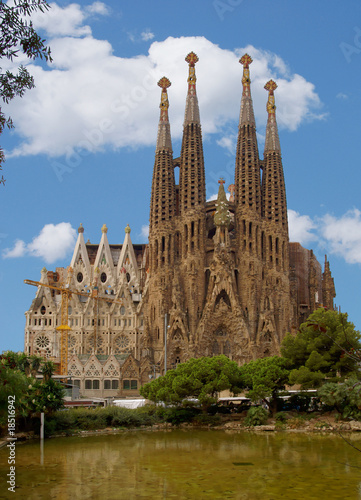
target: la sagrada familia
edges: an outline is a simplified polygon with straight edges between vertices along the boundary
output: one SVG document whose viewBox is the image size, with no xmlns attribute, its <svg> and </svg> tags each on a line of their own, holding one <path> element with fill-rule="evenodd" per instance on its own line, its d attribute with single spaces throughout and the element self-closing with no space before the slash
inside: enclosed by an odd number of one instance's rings
<svg viewBox="0 0 361 500">
<path fill-rule="evenodd" d="M 129 396 L 137 394 L 141 385 L 190 358 L 223 354 L 240 364 L 256 358 L 279 354 L 281 341 L 287 332 L 294 332 L 313 310 L 321 306 L 332 309 L 335 289 L 327 258 L 323 270 L 312 252 L 289 240 L 286 195 L 274 95 L 277 85 L 272 79 L 264 86 L 268 94 L 267 111 L 268 115 L 263 160 L 259 155 L 251 91 L 250 69 L 251 57 L 246 54 L 239 60 L 243 67 L 242 92 L 235 166 L 235 177 L 227 198 L 223 179 L 219 179 L 219 190 L 217 200 L 207 201 L 200 115 L 197 97 L 195 68 L 198 58 L 192 51 L 186 58 L 189 70 L 182 145 L 179 157 L 174 158 L 168 112 L 169 104 L 167 91 L 171 82 L 164 76 L 158 83 L 161 89 L 160 113 L 151 192 L 149 244 L 132 244 L 129 225 L 125 229 L 124 244 L 109 244 L 105 224 L 99 244 L 85 243 L 83 226 L 78 229 L 78 238 L 69 267 L 48 271 L 44 267 L 35 298 L 26 314 L 25 351 L 60 361 L 60 333 L 56 329 L 61 323 L 61 288 L 66 285 L 72 292 L 68 306 L 68 354 L 67 373 L 85 396 Z M 175 168 L 179 168 L 179 185 L 175 181 Z"/>
</svg>

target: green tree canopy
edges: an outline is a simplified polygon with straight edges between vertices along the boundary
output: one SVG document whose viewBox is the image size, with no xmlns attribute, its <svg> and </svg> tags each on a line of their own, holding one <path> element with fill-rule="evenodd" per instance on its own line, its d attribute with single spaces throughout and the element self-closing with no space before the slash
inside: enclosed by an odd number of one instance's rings
<svg viewBox="0 0 361 500">
<path fill-rule="evenodd" d="M 348 377 L 353 373 L 359 373 L 359 358 L 352 354 L 361 350 L 360 335 L 352 323 L 347 320 L 347 314 L 320 308 L 309 316 L 308 320 L 300 326 L 299 332 L 295 335 L 288 334 L 282 342 L 281 353 L 284 358 L 288 360 L 291 366 L 290 384 L 301 384 L 302 388 L 318 387 L 326 379 L 333 380 Z"/>
<path fill-rule="evenodd" d="M 0 357 L 0 425 L 6 423 L 7 413 L 8 396 L 15 396 L 16 417 L 26 417 L 40 412 L 51 413 L 56 410 L 63 407 L 64 390 L 61 384 L 51 378 L 55 367 L 54 363 L 37 356 L 28 356 L 24 353 L 16 353 L 12 351 L 6 351 Z M 39 371 L 43 373 L 43 380 L 37 380 L 35 376 Z"/>
<path fill-rule="evenodd" d="M 270 399 L 269 404 L 272 414 L 276 408 L 276 402 L 278 391 L 283 390 L 288 381 L 289 374 L 288 361 L 281 357 L 277 356 L 272 357 L 261 358 L 242 365 L 239 369 L 241 376 L 242 386 L 248 389 L 247 396 L 254 401 L 267 398 Z"/>
<path fill-rule="evenodd" d="M 51 61 L 50 50 L 45 44 L 45 40 L 41 39 L 33 27 L 32 22 L 26 19 L 26 17 L 37 11 L 43 12 L 51 7 L 45 0 L 14 0 L 11 5 L 0 0 L 0 59 L 6 59 L 11 61 L 18 56 L 19 52 L 26 55 L 29 59 L 33 60 L 39 58 Z M 34 87 L 34 81 L 33 77 L 23 65 L 20 65 L 16 74 L 8 70 L 4 71 L 0 68 L 0 95 L 3 102 L 7 103 L 16 96 L 22 97 L 25 91 Z M 0 135 L 3 131 L 5 126 L 12 129 L 13 125 L 11 118 L 6 116 L 0 107 Z M 0 147 L 0 171 L 2 168 L 2 164 L 4 160 L 4 153 Z M 2 176 L 0 183 L 4 183 L 4 179 Z"/>
<path fill-rule="evenodd" d="M 187 398 L 197 398 L 201 404 L 204 411 L 212 404 L 216 403 L 217 399 L 217 394 L 223 390 L 229 389 L 232 393 L 236 394 L 240 392 L 240 379 L 238 365 L 225 356 L 221 355 L 210 358 L 206 357 L 195 359 L 193 358 L 186 362 L 178 365 L 176 369 L 168 371 L 165 376 L 162 376 L 146 384 L 140 388 L 140 393 L 146 398 L 154 402 L 163 402 L 180 405 Z"/>
</svg>

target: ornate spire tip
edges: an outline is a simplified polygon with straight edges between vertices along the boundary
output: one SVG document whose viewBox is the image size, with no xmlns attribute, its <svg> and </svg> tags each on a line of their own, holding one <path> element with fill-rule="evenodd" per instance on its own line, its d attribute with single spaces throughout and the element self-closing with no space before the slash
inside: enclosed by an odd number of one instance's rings
<svg viewBox="0 0 361 500">
<path fill-rule="evenodd" d="M 164 91 L 171 86 L 171 83 L 169 79 L 164 76 L 158 81 L 157 85 L 162 88 L 163 92 Z"/>
<path fill-rule="evenodd" d="M 246 53 L 242 57 L 239 61 L 245 68 L 248 68 L 249 64 L 251 64 L 253 61 L 251 57 Z"/>
<path fill-rule="evenodd" d="M 186 56 L 185 61 L 189 63 L 190 66 L 194 66 L 199 60 L 198 56 L 193 52 L 191 52 Z"/>
</svg>

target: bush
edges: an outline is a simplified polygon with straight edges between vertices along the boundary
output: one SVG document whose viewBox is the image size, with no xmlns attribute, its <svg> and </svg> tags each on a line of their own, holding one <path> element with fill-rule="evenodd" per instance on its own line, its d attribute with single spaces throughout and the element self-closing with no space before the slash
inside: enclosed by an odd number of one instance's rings
<svg viewBox="0 0 361 500">
<path fill-rule="evenodd" d="M 276 422 L 285 423 L 287 419 L 286 413 L 282 411 L 277 413 L 276 412 L 275 418 Z"/>
<path fill-rule="evenodd" d="M 268 411 L 264 408 L 260 406 L 253 406 L 248 410 L 246 419 L 245 420 L 245 425 L 250 426 L 255 426 L 262 425 L 266 423 L 268 418 Z"/>
<path fill-rule="evenodd" d="M 187 408 L 179 407 L 181 408 L 174 407 L 176 408 L 168 408 L 164 414 L 164 420 L 169 423 L 173 425 L 179 425 L 182 423 L 189 422 L 193 421 L 194 418 L 201 413 L 201 409 L 192 407 Z"/>
<path fill-rule="evenodd" d="M 221 416 L 217 414 L 213 415 L 205 414 L 201 413 L 203 414 L 196 415 L 193 420 L 194 423 L 200 425 L 209 425 L 214 426 L 219 424 L 221 420 Z"/>
</svg>

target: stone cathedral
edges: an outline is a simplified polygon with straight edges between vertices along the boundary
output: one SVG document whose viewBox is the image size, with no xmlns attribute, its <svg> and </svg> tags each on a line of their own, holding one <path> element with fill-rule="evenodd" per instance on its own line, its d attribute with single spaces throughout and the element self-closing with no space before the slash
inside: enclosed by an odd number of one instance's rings
<svg viewBox="0 0 361 500">
<path fill-rule="evenodd" d="M 263 160 L 259 155 L 251 91 L 250 69 L 251 57 L 246 54 L 239 60 L 243 67 L 242 88 L 234 182 L 229 188 L 227 198 L 223 179 L 219 180 L 218 198 L 213 201 L 206 201 L 206 186 L 200 115 L 197 97 L 195 68 L 198 58 L 192 51 L 186 58 L 188 65 L 188 80 L 182 144 L 179 158 L 173 154 L 169 117 L 168 89 L 172 83 L 164 76 L 158 83 L 161 89 L 160 113 L 151 191 L 149 244 L 132 244 L 129 225 L 125 229 L 123 244 L 109 244 L 105 224 L 99 244 L 85 243 L 83 226 L 78 229 L 78 238 L 69 267 L 48 271 L 43 268 L 35 299 L 26 314 L 25 351 L 59 361 L 60 352 L 59 327 L 61 319 L 61 288 L 66 285 L 72 292 L 68 308 L 68 374 L 84 396 L 136 396 L 139 386 L 188 358 L 223 354 L 240 364 L 256 358 L 278 354 L 285 332 L 295 332 L 300 323 L 317 307 L 334 308 L 335 289 L 327 257 L 323 269 L 313 254 L 298 243 L 289 242 L 285 183 L 276 118 L 275 93 L 277 86 L 273 79 L 266 83 L 268 115 Z M 179 168 L 179 185 L 175 181 L 175 168 Z"/>
</svg>

